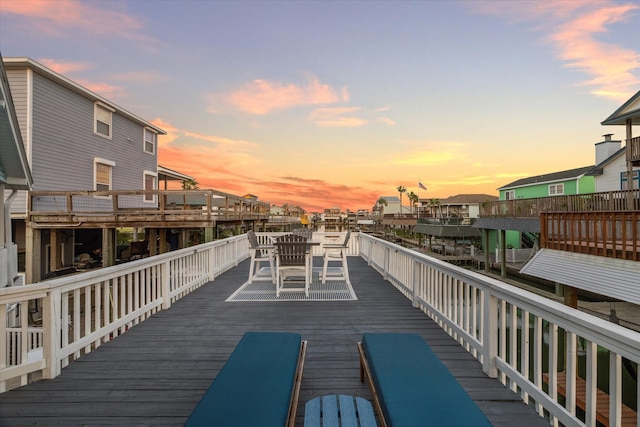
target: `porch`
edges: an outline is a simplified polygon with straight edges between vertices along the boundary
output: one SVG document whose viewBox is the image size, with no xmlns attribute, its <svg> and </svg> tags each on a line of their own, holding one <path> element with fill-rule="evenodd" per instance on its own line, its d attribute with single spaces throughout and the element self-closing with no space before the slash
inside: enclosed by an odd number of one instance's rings
<svg viewBox="0 0 640 427">
<path fill-rule="evenodd" d="M 244 332 L 273 330 L 299 332 L 309 342 L 296 424 L 302 425 L 305 401 L 324 394 L 347 394 L 372 399 L 366 384 L 360 382 L 356 343 L 366 331 L 416 332 L 424 338 L 495 426 L 543 426 L 556 419 L 567 425 L 581 425 L 576 415 L 574 381 L 579 372 L 575 357 L 578 344 L 587 351 L 587 388 L 595 387 L 594 376 L 599 367 L 596 346 L 607 351 L 612 373 L 619 373 L 623 357 L 636 366 L 640 358 L 640 334 L 609 323 L 488 278 L 367 235 L 357 235 L 352 243 L 348 265 L 357 301 L 329 301 L 224 302 L 248 279 L 247 237 L 239 236 L 92 272 L 15 289 L 0 289 L 0 347 L 19 349 L 16 354 L 0 353 L 0 386 L 38 374 L 53 379 L 40 381 L 0 394 L 1 425 L 56 424 L 182 425 L 230 354 Z M 35 298 L 45 307 L 40 333 L 28 326 L 27 310 L 19 310 L 20 324 L 6 325 L 6 308 L 17 302 L 24 307 Z M 566 403 L 560 404 L 556 387 L 545 390 L 541 374 L 551 368 L 552 384 L 558 371 L 567 372 Z M 612 394 L 610 411 L 615 424 L 623 397 L 623 392 Z M 623 377 L 614 374 L 610 380 L 611 390 L 623 390 Z M 593 425 L 595 402 L 587 398 L 587 425 Z M 44 359 L 29 360 L 28 354 L 41 347 Z M 531 340 L 518 340 L 522 330 L 529 331 Z M 557 351 L 545 351 L 545 344 Z"/>
</svg>

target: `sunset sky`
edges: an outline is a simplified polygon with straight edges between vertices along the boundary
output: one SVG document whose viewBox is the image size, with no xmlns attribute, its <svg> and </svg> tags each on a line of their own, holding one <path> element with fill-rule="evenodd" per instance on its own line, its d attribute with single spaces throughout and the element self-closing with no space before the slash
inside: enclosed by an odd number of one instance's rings
<svg viewBox="0 0 640 427">
<path fill-rule="evenodd" d="M 604 127 L 599 124 L 640 88 L 640 1 L 630 1 L 363 1 L 254 1 L 132 0 L 96 1 L 53 0 L 0 0 L 0 51 L 3 56 L 30 57 L 167 131 L 159 140 L 159 164 L 195 177 L 201 189 L 210 188 L 239 195 L 251 193 L 272 204 L 290 203 L 315 212 L 327 208 L 370 209 L 380 196 L 396 195 L 399 184 L 425 198 L 442 198 L 463 193 L 497 194 L 497 188 L 522 177 L 594 165 L 594 146 L 606 132 L 624 140 L 624 127 Z M 417 189 L 419 180 L 429 189 Z"/>
</svg>

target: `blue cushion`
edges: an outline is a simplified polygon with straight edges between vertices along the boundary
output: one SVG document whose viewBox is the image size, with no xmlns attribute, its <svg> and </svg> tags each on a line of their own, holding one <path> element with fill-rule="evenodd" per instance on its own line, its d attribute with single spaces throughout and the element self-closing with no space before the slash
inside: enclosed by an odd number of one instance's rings
<svg viewBox="0 0 640 427">
<path fill-rule="evenodd" d="M 292 333 L 270 332 L 247 332 L 243 337 L 209 388 L 196 407 L 185 425 L 190 426 L 233 426 L 240 427 L 273 426 L 281 427 L 286 424 L 294 385 L 301 346 L 301 335 Z"/>
<path fill-rule="evenodd" d="M 362 343 L 371 373 L 387 423 L 394 427 L 426 425 L 441 426 L 491 426 L 490 422 L 424 340 L 417 334 L 387 333 L 364 333 Z"/>
</svg>

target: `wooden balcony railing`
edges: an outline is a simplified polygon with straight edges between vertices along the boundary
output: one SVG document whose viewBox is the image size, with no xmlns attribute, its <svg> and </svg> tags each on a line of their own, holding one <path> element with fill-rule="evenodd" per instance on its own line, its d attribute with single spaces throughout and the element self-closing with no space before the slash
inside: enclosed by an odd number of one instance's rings
<svg viewBox="0 0 640 427">
<path fill-rule="evenodd" d="M 499 201 L 482 203 L 480 207 L 480 217 L 511 217 L 534 218 L 539 217 L 542 213 L 557 212 L 585 212 L 606 211 L 611 212 L 634 211 L 640 210 L 640 189 L 616 191 L 575 195 L 566 195 L 527 199 L 503 200 Z"/>
<path fill-rule="evenodd" d="M 135 226 L 180 227 L 180 223 L 196 227 L 206 226 L 213 221 L 233 221 L 267 219 L 269 215 L 269 204 L 262 202 L 249 200 L 213 190 L 127 190 L 123 191 L 33 191 L 29 193 L 28 219 L 35 228 L 44 228 L 52 226 L 62 226 L 71 224 L 75 227 L 91 227 L 98 223 L 102 226 Z"/>
<path fill-rule="evenodd" d="M 546 248 L 629 260 L 640 261 L 640 211 L 632 212 L 616 212 L 542 213 L 540 219 L 540 244 L 542 248 Z"/>
<path fill-rule="evenodd" d="M 627 148 L 626 153 L 627 155 L 627 161 L 631 161 L 634 166 L 640 166 L 640 137 L 637 137 L 626 140 Z"/>
</svg>

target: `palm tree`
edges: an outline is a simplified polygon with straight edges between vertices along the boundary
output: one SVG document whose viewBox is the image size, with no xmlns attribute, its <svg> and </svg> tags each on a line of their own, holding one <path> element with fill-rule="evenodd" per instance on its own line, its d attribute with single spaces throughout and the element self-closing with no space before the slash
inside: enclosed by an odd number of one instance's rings
<svg viewBox="0 0 640 427">
<path fill-rule="evenodd" d="M 429 201 L 429 207 L 431 208 L 440 207 L 441 205 L 441 203 L 439 199 L 437 198 L 431 198 Z M 442 216 L 440 210 L 440 217 Z M 435 215 L 434 216 L 435 218 Z"/>
<path fill-rule="evenodd" d="M 401 215 L 403 213 L 402 200 L 402 195 L 408 190 L 403 186 L 401 185 L 396 188 L 396 189 L 399 193 L 400 197 L 400 211 Z"/>
<path fill-rule="evenodd" d="M 388 202 L 384 197 L 380 196 L 376 203 L 377 209 L 380 213 L 380 217 L 384 215 L 384 206 L 388 206 Z"/>
<path fill-rule="evenodd" d="M 199 185 L 195 179 L 188 179 L 182 181 L 182 189 L 187 190 L 199 190 Z"/>
<path fill-rule="evenodd" d="M 416 194 L 412 191 L 410 191 L 407 196 L 411 203 L 410 209 L 410 213 L 413 213 L 413 209 L 415 209 L 415 205 L 418 203 L 419 199 L 418 195 Z"/>
</svg>

